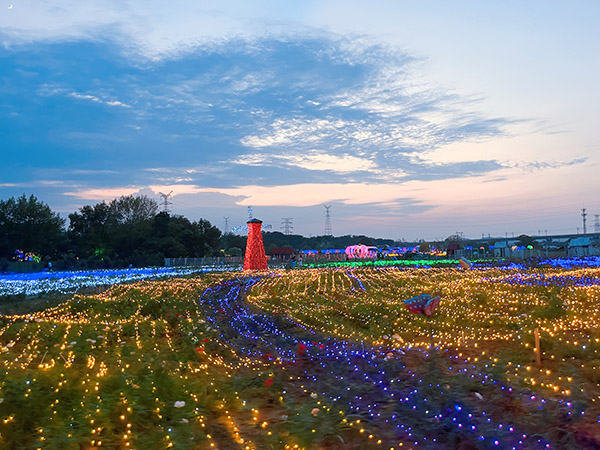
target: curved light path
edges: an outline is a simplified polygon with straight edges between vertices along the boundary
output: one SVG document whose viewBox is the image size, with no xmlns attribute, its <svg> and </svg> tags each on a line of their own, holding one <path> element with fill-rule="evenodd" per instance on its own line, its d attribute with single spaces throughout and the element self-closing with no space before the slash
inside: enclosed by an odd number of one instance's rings
<svg viewBox="0 0 600 450">
<path fill-rule="evenodd" d="M 382 346 L 366 347 L 362 344 L 343 340 L 321 334 L 288 318 L 265 313 L 249 306 L 244 300 L 245 293 L 262 278 L 250 277 L 242 280 L 224 282 L 205 291 L 199 300 L 199 306 L 206 315 L 207 320 L 219 331 L 222 341 L 234 349 L 238 354 L 257 359 L 279 359 L 295 369 L 314 392 L 318 392 L 331 408 L 338 408 L 343 415 L 362 418 L 363 432 L 371 439 L 388 447 L 402 444 L 422 448 L 451 448 L 459 442 L 478 443 L 476 448 L 553 448 L 552 444 L 534 435 L 536 430 L 522 430 L 518 424 L 495 418 L 493 414 L 471 406 L 469 399 L 455 400 L 446 386 L 426 382 L 419 372 L 433 368 L 436 358 L 442 358 L 439 348 L 432 351 L 409 348 L 391 350 Z M 467 376 L 481 384 L 482 389 L 501 391 L 507 401 L 517 397 L 533 413 L 538 413 L 546 407 L 547 399 L 504 385 L 465 360 L 455 362 L 460 376 Z M 430 365 L 416 369 L 412 363 L 416 356 L 432 361 Z M 362 282 L 348 270 L 347 274 L 359 288 L 364 290 Z M 561 405 L 571 413 L 572 404 L 560 401 Z M 451 434 L 453 441 L 447 439 Z"/>
</svg>

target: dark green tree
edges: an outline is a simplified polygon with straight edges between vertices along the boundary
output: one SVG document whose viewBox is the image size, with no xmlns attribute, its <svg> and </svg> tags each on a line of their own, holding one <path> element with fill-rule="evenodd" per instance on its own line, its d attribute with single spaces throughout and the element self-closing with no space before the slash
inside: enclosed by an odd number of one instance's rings
<svg viewBox="0 0 600 450">
<path fill-rule="evenodd" d="M 110 203 L 109 208 L 119 224 L 130 225 L 138 225 L 153 220 L 158 213 L 158 205 L 156 201 L 145 195 L 135 196 L 132 195 L 128 196 L 124 196 L 115 199 Z"/>
<path fill-rule="evenodd" d="M 134 263 L 141 265 L 145 264 L 151 251 L 148 244 L 152 236 L 153 223 L 158 211 L 158 204 L 152 199 L 146 196 L 123 196 L 113 200 L 109 203 L 101 202 L 93 206 L 84 206 L 77 212 L 69 215 L 70 222 L 69 233 L 76 255 L 94 261 L 100 265 L 109 265 L 113 259 L 117 265 L 124 265 Z M 152 262 L 161 261 L 162 256 L 154 258 Z"/>
<path fill-rule="evenodd" d="M 130 195 L 114 199 L 109 205 L 109 211 L 115 222 L 111 227 L 112 249 L 111 256 L 124 263 L 139 266 L 162 263 L 162 255 L 156 255 L 152 250 L 151 241 L 153 237 L 152 232 L 154 220 L 158 212 L 158 205 L 156 201 L 144 195 L 136 196 Z"/>
<path fill-rule="evenodd" d="M 241 256 L 241 249 L 245 249 L 247 237 L 238 235 L 231 233 L 226 233 L 221 236 L 221 240 L 220 247 L 226 255 L 235 256 Z M 231 249 L 236 249 L 232 253 Z M 237 253 L 239 248 L 239 254 Z"/>
<path fill-rule="evenodd" d="M 207 220 L 201 219 L 192 223 L 195 233 L 199 238 L 197 241 L 198 249 L 201 253 L 201 256 L 215 256 L 219 255 L 219 248 L 221 233 L 220 229 L 213 225 Z"/>
<path fill-rule="evenodd" d="M 40 201 L 34 196 L 28 197 L 24 194 L 19 198 L 12 197 L 7 200 L 0 200 L 0 256 L 10 258 L 17 249 L 26 252 L 32 252 L 41 256 L 56 257 L 64 243 L 64 220 L 46 204 Z"/>
<path fill-rule="evenodd" d="M 102 202 L 92 206 L 87 205 L 80 208 L 79 212 L 73 213 L 69 215 L 69 236 L 74 246 L 75 253 L 81 257 L 108 256 L 112 251 L 113 232 L 117 222 L 115 215 L 107 203 Z"/>
</svg>

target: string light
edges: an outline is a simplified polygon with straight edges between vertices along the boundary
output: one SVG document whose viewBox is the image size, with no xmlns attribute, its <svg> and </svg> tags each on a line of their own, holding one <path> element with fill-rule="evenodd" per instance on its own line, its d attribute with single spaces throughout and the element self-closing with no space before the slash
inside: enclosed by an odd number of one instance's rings
<svg viewBox="0 0 600 450">
<path fill-rule="evenodd" d="M 208 273 L 200 277 L 117 285 L 98 295 L 73 295 L 71 300 L 42 312 L 0 316 L 0 431 L 3 441 L 18 447 L 84 446 L 134 448 L 157 446 L 179 448 L 191 445 L 226 448 L 230 442 L 244 448 L 308 448 L 333 442 L 361 442 L 364 448 L 414 448 L 478 441 L 503 448 L 552 448 L 554 436 L 539 427 L 539 417 L 569 418 L 583 428 L 597 431 L 600 335 L 596 306 L 600 291 L 600 268 L 525 268 L 521 266 L 492 267 L 480 264 L 476 269 L 344 265 L 296 271 L 273 271 L 254 278 L 240 274 Z M 413 315 L 403 307 L 403 300 L 424 292 L 443 297 L 439 307 L 431 318 Z M 534 328 L 540 330 L 543 366 L 534 365 Z M 503 404 L 515 405 L 519 412 L 505 408 Z"/>
</svg>

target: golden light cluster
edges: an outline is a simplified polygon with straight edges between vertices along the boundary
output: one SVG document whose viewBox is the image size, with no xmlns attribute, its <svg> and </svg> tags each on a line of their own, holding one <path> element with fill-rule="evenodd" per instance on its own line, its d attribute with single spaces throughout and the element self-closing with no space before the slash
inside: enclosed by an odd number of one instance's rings
<svg viewBox="0 0 600 450">
<path fill-rule="evenodd" d="M 198 448 L 226 448 L 227 441 L 249 450 L 270 446 L 289 449 L 308 447 L 286 427 L 305 419 L 307 434 L 319 435 L 325 417 L 341 433 L 363 442 L 365 448 L 413 446 L 408 438 L 391 442 L 374 423 L 352 417 L 347 408 L 316 389 L 319 384 L 289 362 L 294 358 L 270 351 L 258 338 L 255 349 L 236 344 L 237 335 L 222 331 L 230 316 L 211 311 L 200 301 L 205 290 L 244 274 L 212 274 L 201 277 L 119 285 L 95 296 L 76 295 L 58 306 L 34 313 L 1 316 L 0 329 L 0 433 L 3 439 L 11 439 L 41 448 L 80 444 L 84 447 L 141 448 L 151 439 L 165 448 L 188 448 L 191 442 Z M 588 398 L 596 405 L 600 397 L 600 334 L 597 301 L 600 297 L 600 269 L 514 269 L 484 268 L 476 270 L 382 268 L 325 268 L 269 272 L 253 285 L 245 298 L 254 310 L 313 331 L 320 336 L 354 342 L 395 357 L 413 349 L 441 354 L 457 368 L 477 367 L 502 374 L 502 381 L 556 399 Z M 433 317 L 414 315 L 404 307 L 404 300 L 424 293 L 443 297 Z M 31 409 L 35 409 L 35 434 L 19 437 Z M 535 329 L 541 338 L 541 366 L 534 363 Z"/>
</svg>

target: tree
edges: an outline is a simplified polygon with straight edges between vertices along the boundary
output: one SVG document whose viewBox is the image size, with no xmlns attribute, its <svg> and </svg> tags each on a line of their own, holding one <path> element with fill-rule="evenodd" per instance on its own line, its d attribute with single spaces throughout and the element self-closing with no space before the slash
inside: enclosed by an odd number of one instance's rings
<svg viewBox="0 0 600 450">
<path fill-rule="evenodd" d="M 26 252 L 32 252 L 41 256 L 55 256 L 59 253 L 60 247 L 64 240 L 64 220 L 47 205 L 32 195 L 28 198 L 24 194 L 19 198 L 12 197 L 5 201 L 0 201 L 0 256 L 12 257 L 16 249 Z"/>
<path fill-rule="evenodd" d="M 213 225 L 208 221 L 204 219 L 201 219 L 192 223 L 196 234 L 201 237 L 201 243 L 202 247 L 201 252 L 201 256 L 215 256 L 219 254 L 219 248 L 221 233 L 220 229 Z"/>
<path fill-rule="evenodd" d="M 233 256 L 242 256 L 242 249 L 246 249 L 246 243 L 247 237 L 238 235 L 231 233 L 226 233 L 221 236 L 220 243 L 220 247 L 226 255 Z"/>
<path fill-rule="evenodd" d="M 93 206 L 84 206 L 77 212 L 69 215 L 70 222 L 69 229 L 70 236 L 75 246 L 76 253 L 82 257 L 103 260 L 110 258 L 117 258 L 122 266 L 134 252 L 137 252 L 136 260 L 141 262 L 144 254 L 148 253 L 148 242 L 152 234 L 152 225 L 158 211 L 158 205 L 156 201 L 146 196 L 123 196 L 113 200 L 109 203 L 101 202 Z"/>
<path fill-rule="evenodd" d="M 87 205 L 80 208 L 79 212 L 73 213 L 69 215 L 69 236 L 75 247 L 75 252 L 82 257 L 108 255 L 112 248 L 112 232 L 117 221 L 109 205 L 104 202 L 91 206 Z"/>
<path fill-rule="evenodd" d="M 156 263 L 157 259 L 152 257 L 151 241 L 153 224 L 158 211 L 158 205 L 156 201 L 144 195 L 136 196 L 129 195 L 114 199 L 109 205 L 110 212 L 116 222 L 112 229 L 113 242 L 112 252 L 119 259 L 137 265 L 143 265 L 151 263 Z"/>
<path fill-rule="evenodd" d="M 131 195 L 129 196 L 122 196 L 112 201 L 109 206 L 117 221 L 120 224 L 136 225 L 154 219 L 158 212 L 158 205 L 156 201 L 144 195 L 136 196 Z"/>
</svg>

